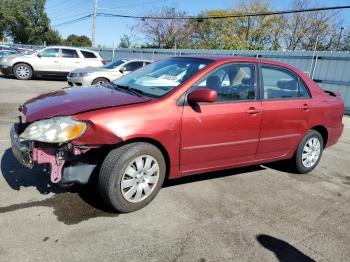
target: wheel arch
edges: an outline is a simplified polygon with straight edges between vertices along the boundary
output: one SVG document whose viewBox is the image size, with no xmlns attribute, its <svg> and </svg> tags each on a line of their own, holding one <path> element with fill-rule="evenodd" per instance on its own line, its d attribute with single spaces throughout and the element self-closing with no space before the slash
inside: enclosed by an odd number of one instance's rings
<svg viewBox="0 0 350 262">
<path fill-rule="evenodd" d="M 98 79 L 104 79 L 108 81 L 108 82 L 112 82 L 111 81 L 108 77 L 96 77 L 90 82 L 92 83 L 96 81 Z"/>
<path fill-rule="evenodd" d="M 324 144 L 323 146 L 325 149 L 328 139 L 328 132 L 327 128 L 323 125 L 316 125 L 311 128 L 311 129 L 316 131 L 320 133 L 323 139 Z"/>
<path fill-rule="evenodd" d="M 136 138 L 131 138 L 120 143 L 116 144 L 117 147 L 132 143 L 139 142 L 143 142 L 151 144 L 159 149 L 164 157 L 165 162 L 166 166 L 166 179 L 169 177 L 170 173 L 170 166 L 171 166 L 169 153 L 168 152 L 164 145 L 162 143 L 155 139 L 147 137 L 134 137 Z"/>
<path fill-rule="evenodd" d="M 31 66 L 29 67 L 33 70 L 32 71 L 34 75 L 35 71 L 33 67 L 30 63 L 26 62 L 18 61 L 19 62 L 15 62 L 12 66 L 12 73 L 14 73 L 14 69 L 16 65 L 21 64 L 25 64 L 29 66 Z"/>
</svg>

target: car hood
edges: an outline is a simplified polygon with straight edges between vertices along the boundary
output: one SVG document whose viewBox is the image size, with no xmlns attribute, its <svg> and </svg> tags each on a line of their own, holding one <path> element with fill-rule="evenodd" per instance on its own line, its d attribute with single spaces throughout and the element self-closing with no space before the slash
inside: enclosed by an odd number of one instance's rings
<svg viewBox="0 0 350 262">
<path fill-rule="evenodd" d="M 114 89 L 112 85 L 97 85 L 93 86 L 69 88 L 41 95 L 30 100 L 18 108 L 26 116 L 26 122 L 31 122 L 56 116 L 68 116 L 83 112 L 107 107 L 133 104 L 145 102 L 150 100 L 150 98 L 137 96 L 128 92 L 123 90 L 121 91 Z"/>
<path fill-rule="evenodd" d="M 102 67 L 86 67 L 84 68 L 80 68 L 72 71 L 72 73 L 83 73 L 88 72 L 86 73 L 101 72 L 108 72 L 112 70 L 110 69 L 109 69 Z"/>
</svg>

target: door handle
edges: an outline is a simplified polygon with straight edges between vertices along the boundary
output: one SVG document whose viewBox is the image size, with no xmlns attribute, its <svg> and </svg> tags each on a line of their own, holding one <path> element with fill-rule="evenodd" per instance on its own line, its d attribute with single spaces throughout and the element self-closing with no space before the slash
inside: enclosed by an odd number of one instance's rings
<svg viewBox="0 0 350 262">
<path fill-rule="evenodd" d="M 246 113 L 252 115 L 254 115 L 260 113 L 260 110 L 259 110 L 254 107 L 250 107 L 247 111 L 246 109 Z"/>
<path fill-rule="evenodd" d="M 58 63 L 60 62 L 56 60 L 55 62 L 54 60 L 54 63 Z"/>
<path fill-rule="evenodd" d="M 81 64 L 79 63 L 82 63 L 78 61 L 74 63 Z"/>
<path fill-rule="evenodd" d="M 306 111 L 310 110 L 310 106 L 307 104 L 303 104 L 301 108 L 302 110 Z"/>
</svg>

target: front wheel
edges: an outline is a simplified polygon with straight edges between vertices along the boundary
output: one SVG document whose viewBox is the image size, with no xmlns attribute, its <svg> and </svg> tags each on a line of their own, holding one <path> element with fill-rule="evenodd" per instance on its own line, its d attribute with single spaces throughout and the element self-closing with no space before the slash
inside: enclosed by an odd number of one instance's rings
<svg viewBox="0 0 350 262">
<path fill-rule="evenodd" d="M 123 213 L 135 211 L 145 206 L 152 201 L 159 191 L 165 179 L 166 167 L 164 158 L 160 150 L 156 147 L 148 143 L 141 142 L 137 142 L 120 147 L 111 151 L 106 157 L 102 164 L 98 180 L 98 186 L 100 194 L 107 203 L 116 210 Z"/>
<path fill-rule="evenodd" d="M 33 73 L 32 67 L 27 64 L 23 63 L 18 63 L 20 64 L 15 65 L 13 69 L 14 76 L 18 79 L 21 80 L 28 80 L 32 77 Z"/>
<path fill-rule="evenodd" d="M 315 130 L 309 130 L 300 143 L 295 154 L 294 158 L 292 159 L 292 163 L 298 173 L 304 174 L 309 172 L 313 170 L 318 164 L 321 158 L 324 146 L 323 138 L 320 133 Z"/>
</svg>

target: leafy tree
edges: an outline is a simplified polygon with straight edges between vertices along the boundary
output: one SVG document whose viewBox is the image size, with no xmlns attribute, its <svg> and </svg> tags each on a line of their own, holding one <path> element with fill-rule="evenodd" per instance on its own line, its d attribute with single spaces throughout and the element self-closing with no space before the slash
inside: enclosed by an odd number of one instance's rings
<svg viewBox="0 0 350 262">
<path fill-rule="evenodd" d="M 261 49 L 266 48 L 273 49 L 277 49 L 279 46 L 277 39 L 279 38 L 280 32 L 278 25 L 280 22 L 280 16 L 257 16 L 255 17 L 233 17 L 221 19 L 208 19 L 197 21 L 189 21 L 194 26 L 193 37 L 195 46 L 199 46 L 201 48 L 224 49 Z M 211 10 L 200 14 L 203 16 L 221 16 L 248 13 L 256 13 L 265 12 L 270 10 L 269 2 L 261 0 L 252 0 L 250 1 L 243 1 L 239 2 L 236 8 L 232 10 Z"/>
<path fill-rule="evenodd" d="M 61 39 L 57 31 L 52 30 L 50 27 L 50 21 L 45 11 L 45 0 L 0 0 L 1 5 L 0 10 L 0 36 L 10 36 L 16 43 L 37 44 L 44 44 L 45 42 L 49 44 L 60 44 Z"/>
<path fill-rule="evenodd" d="M 120 41 L 118 47 L 121 48 L 131 48 L 133 45 L 131 37 L 125 34 L 123 34 L 123 35 L 120 39 Z"/>
<path fill-rule="evenodd" d="M 186 21 L 179 19 L 146 19 L 138 22 L 132 29 L 140 33 L 145 37 L 146 41 L 146 45 L 161 48 L 174 48 L 175 46 L 178 48 L 185 48 L 191 45 L 190 34 L 191 36 L 191 30 L 187 25 Z M 186 13 L 171 7 L 163 7 L 158 11 L 149 13 L 148 16 L 175 17 L 183 17 Z"/>
<path fill-rule="evenodd" d="M 337 11 L 318 11 L 316 12 L 296 13 L 283 17 L 284 22 L 283 39 L 286 49 L 291 50 L 313 50 L 316 44 L 317 50 L 328 50 L 335 49 L 337 44 L 337 28 L 341 28 L 341 22 Z M 292 4 L 292 9 L 303 9 L 310 8 L 311 0 L 294 0 Z"/>
<path fill-rule="evenodd" d="M 82 47 L 90 47 L 92 44 L 91 39 L 84 35 L 79 36 L 74 34 L 70 34 L 64 41 L 64 44 L 71 46 Z"/>
<path fill-rule="evenodd" d="M 344 33 L 344 35 L 341 40 L 339 44 L 339 46 L 340 50 L 345 51 L 350 51 L 350 32 L 348 31 Z M 339 37 L 338 35 L 338 39 L 339 41 Z"/>
</svg>

